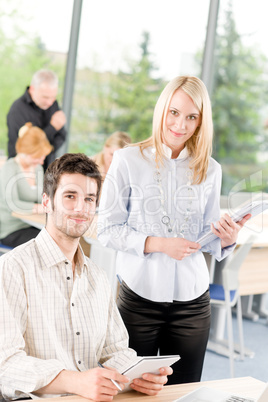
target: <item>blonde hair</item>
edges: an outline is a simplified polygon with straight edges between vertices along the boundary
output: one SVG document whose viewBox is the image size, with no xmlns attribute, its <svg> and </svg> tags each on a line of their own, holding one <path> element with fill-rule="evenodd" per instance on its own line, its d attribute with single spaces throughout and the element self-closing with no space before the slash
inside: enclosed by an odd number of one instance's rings
<svg viewBox="0 0 268 402">
<path fill-rule="evenodd" d="M 46 156 L 52 152 L 53 147 L 48 140 L 46 135 L 44 131 L 38 127 L 32 125 L 32 123 L 28 122 L 19 130 L 18 137 L 16 144 L 16 152 L 26 154 L 38 158 L 44 155 Z"/>
<path fill-rule="evenodd" d="M 104 144 L 104 147 L 110 148 L 111 147 L 115 147 L 122 148 L 131 143 L 131 139 L 129 135 L 125 132 L 121 131 L 116 131 L 107 138 Z M 100 153 L 95 156 L 94 160 L 97 164 L 100 167 L 104 165 L 104 156 L 103 149 Z"/>
<path fill-rule="evenodd" d="M 152 136 L 146 140 L 138 143 L 142 153 L 145 148 L 152 146 L 156 148 L 156 162 L 163 164 L 164 154 L 162 139 L 168 110 L 173 94 L 179 89 L 183 90 L 192 100 L 200 114 L 201 122 L 194 133 L 187 141 L 185 145 L 191 158 L 190 167 L 193 171 L 193 184 L 199 184 L 205 180 L 207 173 L 209 161 L 212 151 L 213 128 L 211 104 L 207 90 L 204 84 L 199 78 L 190 76 L 179 76 L 170 81 L 161 93 L 154 110 L 153 121 Z"/>
</svg>

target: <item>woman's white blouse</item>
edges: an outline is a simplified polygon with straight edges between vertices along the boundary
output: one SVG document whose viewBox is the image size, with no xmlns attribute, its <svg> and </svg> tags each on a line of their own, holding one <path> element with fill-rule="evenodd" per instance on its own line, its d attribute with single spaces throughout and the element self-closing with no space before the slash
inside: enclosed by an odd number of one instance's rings
<svg viewBox="0 0 268 402">
<path fill-rule="evenodd" d="M 144 253 L 145 240 L 148 236 L 167 237 L 172 237 L 180 232 L 182 225 L 185 230 L 184 238 L 195 242 L 199 236 L 210 230 L 210 224 L 220 220 L 220 210 L 221 167 L 214 159 L 210 159 L 206 182 L 198 185 L 190 185 L 189 180 L 189 158 L 186 148 L 182 151 L 177 159 L 171 159 L 171 150 L 164 145 L 166 159 L 163 167 L 160 168 L 162 183 L 161 187 L 156 180 L 155 150 L 150 147 L 144 150 L 144 157 L 141 153 L 139 147 L 129 147 L 115 152 L 112 163 L 103 185 L 98 220 L 98 238 L 103 245 L 118 250 L 116 263 L 117 273 L 135 293 L 147 299 L 160 302 L 185 301 L 192 300 L 198 297 L 208 289 L 209 283 L 209 273 L 202 251 L 210 252 L 219 261 L 231 252 L 232 248 L 221 250 L 220 238 L 215 240 L 197 252 L 180 261 L 172 258 L 164 253 Z M 161 222 L 163 215 L 163 206 L 161 206 L 161 190 L 165 200 L 165 209 L 169 217 L 173 231 L 168 233 L 168 227 Z"/>
</svg>

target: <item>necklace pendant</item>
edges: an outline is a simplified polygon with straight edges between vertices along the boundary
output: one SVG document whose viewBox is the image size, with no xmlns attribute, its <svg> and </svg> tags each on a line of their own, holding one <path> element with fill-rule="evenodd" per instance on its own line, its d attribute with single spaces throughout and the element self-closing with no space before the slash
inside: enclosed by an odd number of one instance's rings
<svg viewBox="0 0 268 402">
<path fill-rule="evenodd" d="M 159 170 L 157 170 L 155 171 L 153 176 L 155 181 L 158 183 L 162 182 L 161 181 L 161 174 Z"/>
<path fill-rule="evenodd" d="M 188 201 L 188 206 L 186 203 L 186 209 L 183 214 L 183 221 L 180 227 L 180 232 L 175 234 L 175 223 L 172 227 L 171 220 L 168 214 L 168 210 L 166 204 L 167 200 L 167 196 L 164 191 L 162 184 L 163 184 L 162 176 L 159 168 L 156 165 L 156 169 L 153 173 L 153 178 L 157 183 L 159 190 L 159 200 L 161 205 L 162 213 L 161 221 L 164 226 L 166 226 L 166 232 L 173 235 L 174 238 L 180 237 L 185 239 L 185 233 L 189 233 L 189 225 L 188 223 L 190 220 L 192 201 L 194 198 L 194 193 L 192 187 L 192 183 L 193 173 L 191 169 L 187 169 L 186 174 L 187 191 Z"/>
<path fill-rule="evenodd" d="M 170 224 L 170 220 L 169 216 L 165 215 L 164 215 L 161 220 L 164 225 L 169 225 Z"/>
</svg>

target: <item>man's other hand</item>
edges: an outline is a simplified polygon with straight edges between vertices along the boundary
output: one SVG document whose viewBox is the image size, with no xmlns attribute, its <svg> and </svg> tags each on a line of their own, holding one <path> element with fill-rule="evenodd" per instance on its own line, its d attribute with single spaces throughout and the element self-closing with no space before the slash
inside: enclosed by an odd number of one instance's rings
<svg viewBox="0 0 268 402">
<path fill-rule="evenodd" d="M 65 125 L 66 121 L 66 117 L 63 111 L 61 110 L 59 110 L 54 113 L 51 118 L 50 123 L 55 129 L 57 131 L 58 131 Z"/>
</svg>

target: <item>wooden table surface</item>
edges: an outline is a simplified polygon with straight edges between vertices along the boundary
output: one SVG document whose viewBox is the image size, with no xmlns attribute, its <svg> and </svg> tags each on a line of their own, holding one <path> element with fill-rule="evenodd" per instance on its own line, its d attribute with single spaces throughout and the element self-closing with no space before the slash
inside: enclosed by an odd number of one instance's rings
<svg viewBox="0 0 268 402">
<path fill-rule="evenodd" d="M 265 212 L 249 220 L 245 227 L 239 232 L 238 242 L 242 243 L 245 238 L 252 234 L 256 236 L 253 246 L 240 269 L 239 278 L 239 289 L 240 295 L 250 295 L 268 293 L 268 214 L 266 210 Z"/>
<path fill-rule="evenodd" d="M 13 216 L 22 220 L 30 224 L 32 224 L 32 226 L 35 226 L 35 224 L 39 226 L 44 226 L 46 221 L 46 217 L 45 213 L 43 214 L 23 214 L 15 212 L 12 212 L 12 216 Z"/>
<path fill-rule="evenodd" d="M 113 399 L 114 401 L 143 402 L 170 402 L 187 394 L 188 393 L 201 386 L 207 386 L 212 388 L 219 389 L 246 397 L 257 398 L 264 388 L 265 387 L 265 383 L 251 377 L 243 377 L 241 378 L 236 378 L 203 382 L 199 383 L 192 383 L 168 386 L 167 386 L 156 396 L 149 396 L 133 391 L 119 394 Z M 92 401 L 75 395 L 73 396 L 51 398 L 46 398 L 46 402 L 75 402 Z"/>
</svg>

